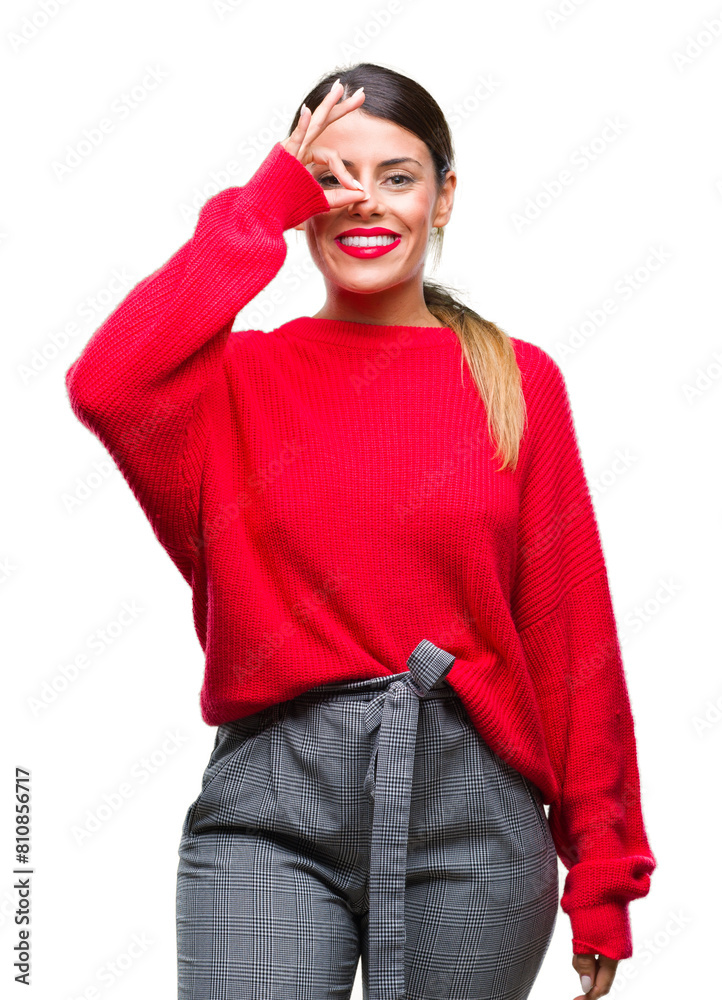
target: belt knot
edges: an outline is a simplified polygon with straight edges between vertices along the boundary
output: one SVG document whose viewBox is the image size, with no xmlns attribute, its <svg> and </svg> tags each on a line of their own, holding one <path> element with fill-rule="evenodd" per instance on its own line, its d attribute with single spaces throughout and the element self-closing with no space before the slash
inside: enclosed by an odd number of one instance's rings
<svg viewBox="0 0 722 1000">
<path fill-rule="evenodd" d="M 407 659 L 409 673 L 404 675 L 402 679 L 393 682 L 367 704 L 365 719 L 366 730 L 370 734 L 379 726 L 382 718 L 384 704 L 390 694 L 405 688 L 415 694 L 418 699 L 424 698 L 428 692 L 448 671 L 456 657 L 427 640 L 421 640 Z"/>
</svg>

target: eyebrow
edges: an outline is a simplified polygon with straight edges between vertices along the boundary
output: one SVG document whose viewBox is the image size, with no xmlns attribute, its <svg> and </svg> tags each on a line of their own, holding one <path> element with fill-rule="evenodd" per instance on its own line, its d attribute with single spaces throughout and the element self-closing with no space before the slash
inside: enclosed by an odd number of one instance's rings
<svg viewBox="0 0 722 1000">
<path fill-rule="evenodd" d="M 385 160 L 377 164 L 378 167 L 382 167 L 399 164 L 407 162 L 416 164 L 423 169 L 423 165 L 416 159 L 409 157 L 398 157 Z M 352 161 L 342 159 L 343 164 L 348 168 L 353 168 L 356 164 Z"/>
</svg>

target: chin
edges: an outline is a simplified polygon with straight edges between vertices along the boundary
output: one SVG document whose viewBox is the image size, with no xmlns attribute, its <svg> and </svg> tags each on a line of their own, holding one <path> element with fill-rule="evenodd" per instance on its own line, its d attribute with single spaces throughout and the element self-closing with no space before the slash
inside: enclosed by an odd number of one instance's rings
<svg viewBox="0 0 722 1000">
<path fill-rule="evenodd" d="M 331 278 L 334 284 L 345 291 L 349 292 L 370 294 L 383 292 L 399 283 L 392 279 L 363 283 L 358 283 Z"/>
</svg>

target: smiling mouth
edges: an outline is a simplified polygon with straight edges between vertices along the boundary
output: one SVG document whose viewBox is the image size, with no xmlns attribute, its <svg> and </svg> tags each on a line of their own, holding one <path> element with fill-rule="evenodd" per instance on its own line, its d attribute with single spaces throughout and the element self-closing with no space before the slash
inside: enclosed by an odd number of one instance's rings
<svg viewBox="0 0 722 1000">
<path fill-rule="evenodd" d="M 334 242 L 343 252 L 351 256 L 362 259 L 374 258 L 386 254 L 399 245 L 402 237 L 393 235 L 382 235 L 384 236 L 362 237 L 357 236 L 349 237 L 335 237 Z"/>
<path fill-rule="evenodd" d="M 400 237 L 396 233 L 368 234 L 367 235 L 355 234 L 342 234 L 335 238 L 344 244 L 342 245 L 367 246 L 372 246 L 387 245 Z"/>
</svg>

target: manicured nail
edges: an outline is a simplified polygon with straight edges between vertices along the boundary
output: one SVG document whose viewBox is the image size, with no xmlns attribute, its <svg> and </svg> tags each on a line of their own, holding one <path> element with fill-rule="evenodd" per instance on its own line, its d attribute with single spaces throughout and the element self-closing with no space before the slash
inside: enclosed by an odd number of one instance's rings
<svg viewBox="0 0 722 1000">
<path fill-rule="evenodd" d="M 592 986 L 592 980 L 590 976 L 586 975 L 581 975 L 581 985 L 583 993 L 588 993 Z"/>
<path fill-rule="evenodd" d="M 302 104 L 302 105 L 299 117 L 306 113 L 306 112 L 310 112 L 310 109 L 305 104 Z"/>
<path fill-rule="evenodd" d="M 351 95 L 352 99 L 364 92 L 364 88 L 363 86 L 359 88 Z"/>
<path fill-rule="evenodd" d="M 365 190 L 363 186 L 358 180 L 354 179 L 353 182 L 354 186 L 363 191 Z"/>
</svg>

